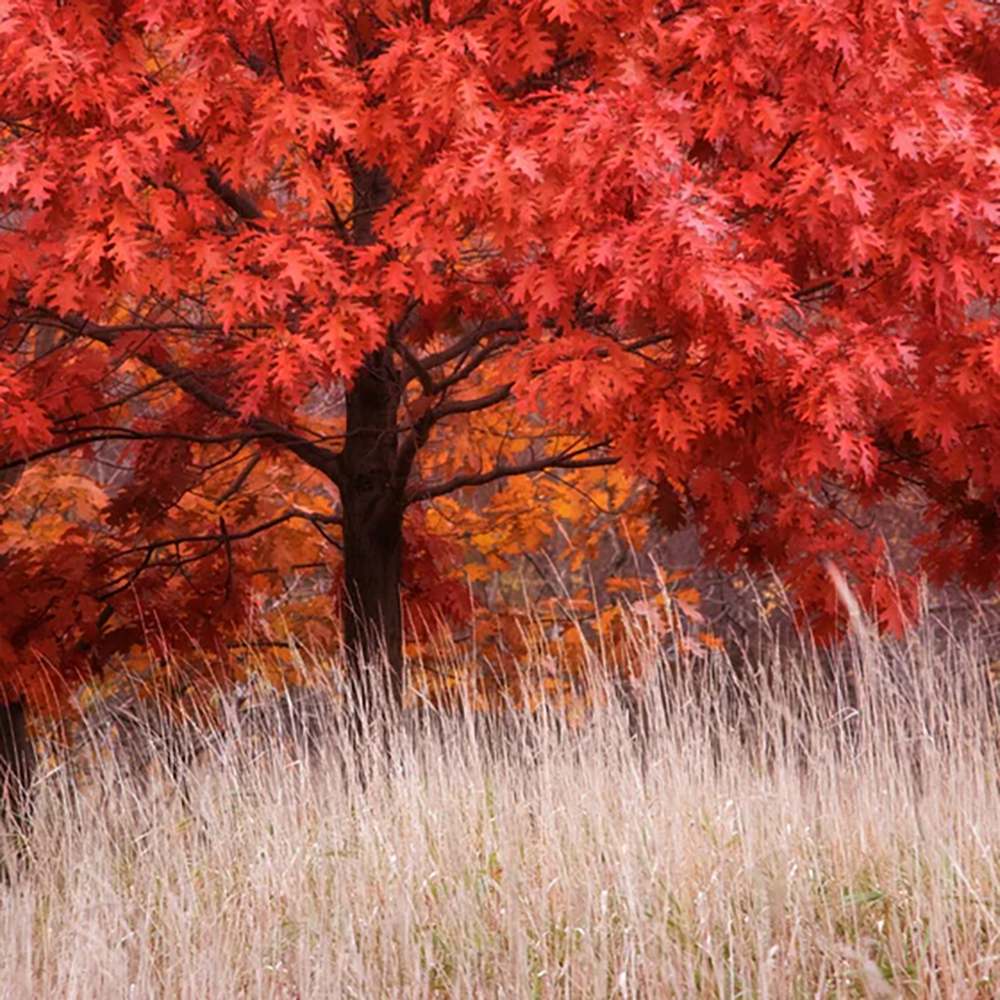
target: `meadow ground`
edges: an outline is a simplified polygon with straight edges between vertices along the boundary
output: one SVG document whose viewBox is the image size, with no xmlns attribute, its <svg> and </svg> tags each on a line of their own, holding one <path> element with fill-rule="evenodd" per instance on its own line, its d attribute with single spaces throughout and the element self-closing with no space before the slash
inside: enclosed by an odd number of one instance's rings
<svg viewBox="0 0 1000 1000">
<path fill-rule="evenodd" d="M 364 767 L 342 757 L 334 729 L 311 745 L 287 735 L 299 712 L 287 699 L 262 708 L 252 732 L 223 735 L 185 772 L 156 767 L 140 782 L 119 756 L 101 753 L 85 781 L 63 764 L 42 771 L 32 835 L 6 838 L 8 882 L 0 887 L 0 996 L 15 998 L 108 998 L 644 997 L 992 997 L 1000 995 L 1000 759 L 989 651 L 981 639 L 952 637 L 939 625 L 896 645 L 857 637 L 835 658 L 775 647 L 751 672 L 719 655 L 664 665 L 648 647 L 642 703 L 605 692 L 584 721 L 564 728 L 555 709 L 503 720 L 465 711 L 415 717 L 387 754 L 378 738 Z"/>
</svg>

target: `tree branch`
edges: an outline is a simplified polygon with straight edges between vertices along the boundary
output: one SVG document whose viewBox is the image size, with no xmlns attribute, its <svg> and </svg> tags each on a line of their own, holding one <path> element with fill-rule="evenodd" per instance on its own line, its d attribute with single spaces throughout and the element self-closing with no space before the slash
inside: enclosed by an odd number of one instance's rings
<svg viewBox="0 0 1000 1000">
<path fill-rule="evenodd" d="M 498 333 L 521 333 L 525 328 L 525 322 L 523 317 L 515 315 L 506 318 L 489 321 L 478 325 L 448 347 L 419 359 L 420 363 L 428 372 L 460 356 L 471 348 L 481 339 Z"/>
<path fill-rule="evenodd" d="M 32 453 L 20 458 L 0 463 L 0 473 L 12 469 L 19 468 L 51 456 L 91 445 L 114 440 L 136 441 L 151 440 L 174 440 L 200 444 L 222 444 L 240 441 L 246 442 L 270 436 L 266 434 L 245 433 L 211 436 L 204 436 L 174 432 L 146 432 L 111 429 L 105 432 L 96 433 L 84 438 L 73 439 Z"/>
<path fill-rule="evenodd" d="M 180 388 L 211 410 L 248 427 L 259 436 L 266 436 L 287 448 L 308 464 L 320 471 L 339 486 L 342 481 L 340 454 L 315 444 L 304 437 L 265 418 L 242 418 L 225 398 L 204 384 L 196 373 L 172 362 L 155 357 L 147 352 L 139 352 L 135 355 L 145 364 L 172 381 Z M 110 347 L 115 345 L 118 335 L 80 317 L 62 317 L 54 315 L 48 320 L 77 335 L 91 338 Z"/>
<path fill-rule="evenodd" d="M 235 533 L 226 530 L 220 518 L 221 533 L 185 536 L 159 540 L 113 553 L 96 565 L 105 565 L 130 556 L 142 554 L 143 558 L 140 565 L 108 582 L 102 591 L 93 595 L 98 600 L 105 601 L 126 589 L 147 569 L 174 568 L 211 556 L 221 549 L 229 550 L 232 543 L 256 536 L 289 521 L 298 519 L 308 521 L 316 527 L 327 541 L 337 545 L 319 526 L 324 525 L 342 525 L 342 519 L 338 516 L 293 509 L 262 523 Z M 209 545 L 206 550 L 184 558 L 162 562 L 152 561 L 154 553 L 165 548 L 178 547 L 182 545 Z"/>
<path fill-rule="evenodd" d="M 244 466 L 233 482 L 215 502 L 219 506 L 223 505 L 240 491 L 253 471 L 262 459 L 263 455 L 259 452 L 250 458 Z"/>
<path fill-rule="evenodd" d="M 788 136 L 783 146 L 769 164 L 769 169 L 776 169 L 798 140 L 803 135 L 802 131 L 795 131 Z"/>
<path fill-rule="evenodd" d="M 235 324 L 227 330 L 223 325 L 215 323 L 195 323 L 187 321 L 179 322 L 148 323 L 140 322 L 99 327 L 102 333 L 109 335 L 117 335 L 135 332 L 146 332 L 150 333 L 169 332 L 224 333 L 232 330 L 253 332 L 273 329 L 271 324 Z M 74 334 L 80 333 L 78 328 L 50 313 L 17 317 L 13 322 L 56 325 L 61 329 Z"/>
<path fill-rule="evenodd" d="M 436 391 L 442 392 L 454 384 L 467 378 L 477 369 L 490 358 L 505 348 L 514 345 L 519 338 L 515 335 L 498 338 L 474 353 L 471 358 L 465 359 L 452 374 L 442 379 L 436 383 Z"/>
<path fill-rule="evenodd" d="M 205 171 L 206 183 L 210 190 L 214 193 L 230 208 L 245 221 L 252 223 L 263 218 L 263 213 L 250 196 L 243 192 L 238 191 L 223 179 L 217 168 L 208 166 Z"/>
<path fill-rule="evenodd" d="M 454 400 L 450 402 L 444 402 L 430 410 L 429 415 L 433 424 L 449 416 L 462 413 L 476 412 L 497 404 L 509 398 L 513 388 L 513 383 L 507 383 L 490 393 L 477 397 Z"/>
<path fill-rule="evenodd" d="M 484 485 L 500 479 L 557 468 L 566 469 L 590 468 L 616 465 L 620 460 L 618 456 L 579 457 L 590 451 L 607 446 L 607 441 L 573 451 L 516 464 L 499 464 L 483 473 L 458 475 L 446 481 L 417 488 L 407 494 L 405 502 L 409 504 L 435 498 L 463 488 Z"/>
<path fill-rule="evenodd" d="M 425 395 L 431 396 L 439 392 L 429 371 L 421 360 L 402 342 L 390 341 L 390 346 L 410 368 L 413 375 L 420 383 Z M 405 385 L 409 380 L 404 373 L 401 384 Z"/>
</svg>

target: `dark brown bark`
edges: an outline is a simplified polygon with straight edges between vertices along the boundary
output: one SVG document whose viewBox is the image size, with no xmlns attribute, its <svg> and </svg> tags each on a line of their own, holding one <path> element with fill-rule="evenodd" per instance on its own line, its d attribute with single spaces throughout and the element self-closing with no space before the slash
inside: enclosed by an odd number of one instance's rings
<svg viewBox="0 0 1000 1000">
<path fill-rule="evenodd" d="M 344 637 L 353 689 L 359 711 L 369 721 L 393 715 L 401 705 L 403 685 L 402 624 L 400 592 L 403 545 L 404 484 L 397 469 L 399 377 L 387 348 L 369 354 L 347 395 L 347 437 L 340 461 L 344 559 Z"/>
<path fill-rule="evenodd" d="M 368 354 L 348 389 L 346 401 L 346 440 L 338 462 L 342 518 L 344 572 L 343 597 L 343 630 L 356 719 L 365 725 L 390 720 L 401 706 L 404 678 L 400 592 L 403 549 L 404 475 L 398 464 L 399 429 L 398 412 L 401 390 L 400 373 L 394 365 L 391 349 L 387 346 Z M 351 241 L 360 246 L 375 243 L 374 215 L 391 197 L 391 187 L 383 170 L 350 161 L 355 205 L 351 217 Z"/>
<path fill-rule="evenodd" d="M 30 819 L 31 787 L 36 765 L 35 751 L 28 728 L 26 707 L 21 699 L 0 703 L 0 819 L 20 827 Z"/>
</svg>

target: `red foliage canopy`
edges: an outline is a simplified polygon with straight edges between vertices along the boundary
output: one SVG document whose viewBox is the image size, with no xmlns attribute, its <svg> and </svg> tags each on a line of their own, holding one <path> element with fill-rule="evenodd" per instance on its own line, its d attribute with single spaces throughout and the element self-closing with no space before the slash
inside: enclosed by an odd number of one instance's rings
<svg viewBox="0 0 1000 1000">
<path fill-rule="evenodd" d="M 830 610 L 822 557 L 835 557 L 890 619 L 901 610 L 886 580 L 883 546 L 858 519 L 863 507 L 911 491 L 925 502 L 924 566 L 935 577 L 991 583 L 1000 569 L 999 83 L 997 6 L 972 0 L 665 0 L 374 0 L 6 0 L 0 4 L 0 313 L 0 465 L 16 468 L 46 453 L 80 455 L 109 437 L 140 439 L 109 511 L 116 533 L 79 529 L 40 554 L 0 528 L 3 604 L 17 611 L 0 622 L 0 660 L 22 662 L 30 637 L 62 635 L 61 650 L 80 650 L 107 605 L 105 621 L 128 618 L 102 550 L 125 544 L 147 561 L 126 576 L 133 585 L 156 560 L 142 547 L 192 481 L 192 449 L 253 439 L 323 472 L 343 501 L 323 516 L 350 519 L 356 490 L 392 494 L 392 531 L 407 506 L 508 474 L 619 458 L 628 470 L 658 484 L 675 515 L 696 520 L 707 551 L 722 563 L 779 566 L 809 608 Z M 445 469 L 419 458 L 474 416 L 498 407 L 590 442 Z M 224 552 L 259 512 L 246 502 L 240 523 L 208 527 Z M 28 579 L 63 579 L 50 601 Z M 233 573 L 221 555 L 210 571 Z"/>
</svg>

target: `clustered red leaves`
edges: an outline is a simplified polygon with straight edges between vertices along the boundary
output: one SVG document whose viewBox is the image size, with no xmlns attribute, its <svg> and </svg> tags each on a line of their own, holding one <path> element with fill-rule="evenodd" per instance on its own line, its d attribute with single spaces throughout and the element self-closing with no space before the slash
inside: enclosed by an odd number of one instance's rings
<svg viewBox="0 0 1000 1000">
<path fill-rule="evenodd" d="M 486 481 L 488 438 L 529 440 L 539 426 L 607 444 L 630 474 L 657 485 L 671 525 L 696 522 L 708 555 L 725 565 L 778 566 L 821 627 L 836 610 L 823 559 L 842 563 L 889 626 L 906 611 L 886 576 L 885 547 L 859 519 L 867 506 L 912 492 L 925 502 L 924 567 L 935 578 L 991 584 L 1000 565 L 1000 433 L 998 13 L 971 0 L 622 2 L 618 0 L 426 1 L 240 0 L 9 0 L 0 6 L 4 76 L 0 83 L 0 313 L 0 466 L 49 452 L 86 460 L 120 431 L 115 461 L 128 469 L 91 525 L 26 561 L 0 537 L 4 592 L 31 579 L 62 579 L 62 595 L 90 594 L 125 629 L 144 600 L 194 634 L 211 632 L 226 615 L 194 628 L 214 592 L 245 607 L 259 524 L 279 516 L 288 495 L 261 484 L 227 498 L 221 536 L 212 505 L 191 500 L 226 441 L 253 431 L 268 470 L 294 477 L 276 456 L 344 434 L 342 418 L 328 406 L 374 350 L 391 343 L 406 379 L 400 450 L 417 452 L 406 495 L 416 510 L 450 488 Z M 165 532 L 214 539 L 191 564 L 157 576 L 125 561 L 123 592 L 100 550 L 124 546 L 140 555 Z M 0 630 L 3 667 L 26 657 L 25 641 L 58 660 L 51 636 L 96 614 L 72 595 L 59 622 L 28 611 Z M 409 576 L 437 602 L 457 606 L 429 577 L 431 563 L 448 558 L 425 533 Z M 495 472 L 539 464 L 496 461 Z M 70 648 L 92 641 L 82 625 Z"/>
</svg>

